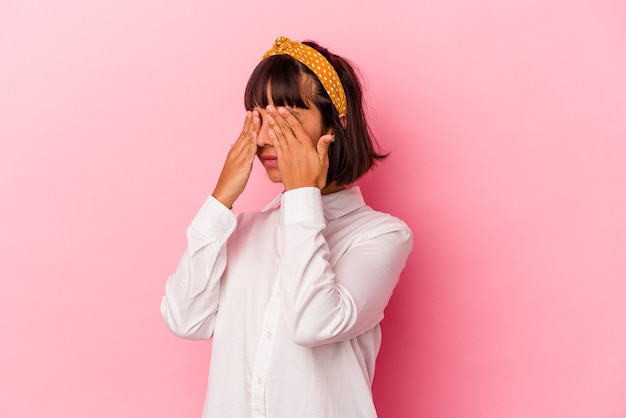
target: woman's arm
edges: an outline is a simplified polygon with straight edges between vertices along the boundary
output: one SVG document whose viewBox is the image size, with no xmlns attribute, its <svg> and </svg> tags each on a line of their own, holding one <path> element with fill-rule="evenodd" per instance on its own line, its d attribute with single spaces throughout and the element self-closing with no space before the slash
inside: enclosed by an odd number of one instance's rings
<svg viewBox="0 0 626 418">
<path fill-rule="evenodd" d="M 284 217 L 284 246 L 281 256 L 280 272 L 283 306 L 289 329 L 295 342 L 302 345 L 315 346 L 353 338 L 372 328 L 382 320 L 384 311 L 412 248 L 412 234 L 404 223 L 392 217 L 375 225 L 365 233 L 359 233 L 359 239 L 340 258 L 335 265 L 331 267 L 329 247 L 322 233 L 326 227 L 319 190 L 314 188 L 300 188 L 285 193 L 282 209 Z"/>
<path fill-rule="evenodd" d="M 174 272 L 168 279 L 161 305 L 161 314 L 168 327 L 178 336 L 191 339 L 208 339 L 212 337 L 214 326 L 214 319 L 219 305 L 220 289 L 220 280 L 226 265 L 226 243 L 236 226 L 236 218 L 224 205 L 211 196 L 205 203 L 187 230 L 188 247 Z"/>
<path fill-rule="evenodd" d="M 243 191 L 248 181 L 257 147 L 256 140 L 260 126 L 260 117 L 258 111 L 247 111 L 242 132 L 231 148 L 228 154 L 213 194 L 205 203 L 187 231 L 188 247 L 176 270 L 167 281 L 165 295 L 161 304 L 161 314 L 169 328 L 180 337 L 194 339 L 209 339 L 213 335 L 214 319 L 219 303 L 219 281 L 225 269 L 226 263 L 226 241 L 236 227 L 236 220 L 233 214 L 228 210 Z"/>
</svg>

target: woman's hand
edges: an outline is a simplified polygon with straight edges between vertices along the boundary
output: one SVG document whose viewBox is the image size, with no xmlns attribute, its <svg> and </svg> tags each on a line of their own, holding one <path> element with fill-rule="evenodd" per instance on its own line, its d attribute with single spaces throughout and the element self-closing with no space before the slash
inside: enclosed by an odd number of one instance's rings
<svg viewBox="0 0 626 418">
<path fill-rule="evenodd" d="M 226 160 L 214 191 L 212 195 L 227 207 L 231 208 L 236 199 L 239 197 L 244 190 L 249 178 L 257 149 L 257 136 L 261 125 L 259 113 L 255 110 L 251 111 L 247 111 L 242 132 L 227 154 Z"/>
<path fill-rule="evenodd" d="M 268 133 L 273 142 L 277 157 L 281 177 L 285 190 L 289 190 L 302 187 L 316 187 L 322 190 L 326 185 L 329 162 L 328 161 L 328 151 L 330 143 L 335 140 L 332 134 L 324 134 L 315 142 L 304 130 L 301 124 L 288 110 L 283 107 L 276 108 L 270 105 L 266 108 L 267 112 L 266 120 L 269 125 Z"/>
</svg>

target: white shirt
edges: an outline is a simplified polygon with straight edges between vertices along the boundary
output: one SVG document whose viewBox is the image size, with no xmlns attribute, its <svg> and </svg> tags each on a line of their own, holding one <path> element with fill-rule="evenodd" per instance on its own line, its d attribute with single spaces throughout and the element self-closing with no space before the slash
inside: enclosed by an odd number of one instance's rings
<svg viewBox="0 0 626 418">
<path fill-rule="evenodd" d="M 381 342 L 380 320 L 412 247 L 412 235 L 406 224 L 396 218 L 373 210 L 365 204 L 358 186 L 324 196 L 315 188 L 301 188 L 285 192 L 261 212 L 245 213 L 237 217 L 216 199 L 209 197 L 187 230 L 188 248 L 173 275 L 168 279 L 161 307 L 162 316 L 170 329 L 178 336 L 193 339 L 213 339 L 208 389 L 203 417 L 220 418 L 333 418 L 376 417 L 371 391 L 375 362 Z"/>
</svg>

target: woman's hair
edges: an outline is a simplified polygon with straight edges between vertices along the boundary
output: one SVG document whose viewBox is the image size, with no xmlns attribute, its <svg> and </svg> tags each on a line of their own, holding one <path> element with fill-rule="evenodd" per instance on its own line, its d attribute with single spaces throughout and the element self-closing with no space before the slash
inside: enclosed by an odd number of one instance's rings
<svg viewBox="0 0 626 418">
<path fill-rule="evenodd" d="M 336 109 L 322 84 L 312 71 L 289 55 L 276 55 L 268 57 L 259 63 L 251 75 L 245 90 L 244 101 L 246 109 L 252 109 L 257 106 L 266 107 L 269 103 L 267 95 L 267 86 L 270 86 L 272 101 L 275 106 L 287 106 L 307 108 L 311 102 L 320 110 L 324 129 L 331 128 L 335 137 L 329 148 L 329 168 L 327 176 L 327 184 L 334 182 L 339 185 L 346 185 L 354 182 L 368 171 L 378 161 L 388 156 L 376 151 L 374 138 L 366 121 L 363 109 L 362 89 L 358 78 L 350 63 L 345 59 L 330 52 L 313 41 L 302 42 L 315 49 L 323 55 L 335 69 L 343 86 L 347 102 L 346 127 L 342 124 Z"/>
</svg>

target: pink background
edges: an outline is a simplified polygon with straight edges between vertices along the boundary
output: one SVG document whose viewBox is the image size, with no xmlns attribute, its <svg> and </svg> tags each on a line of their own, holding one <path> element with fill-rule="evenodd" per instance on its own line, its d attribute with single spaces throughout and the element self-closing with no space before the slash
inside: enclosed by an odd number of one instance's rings
<svg viewBox="0 0 626 418">
<path fill-rule="evenodd" d="M 381 418 L 625 417 L 626 406 L 626 6 L 618 0 L 337 1 L 283 2 L 4 0 L 0 5 L 0 269 L 2 275 L 0 369 L 0 417 L 199 417 L 204 398 L 210 343 L 179 340 L 164 327 L 158 311 L 164 283 L 185 248 L 185 228 L 214 185 L 227 150 L 239 131 L 243 117 L 242 96 L 248 75 L 277 35 L 315 39 L 358 64 L 364 74 L 371 121 L 382 145 L 393 154 L 386 163 L 360 183 L 370 205 L 403 218 L 415 232 L 415 248 L 383 322 L 384 342 L 373 387 Z M 237 210 L 260 208 L 278 192 L 257 167 Z"/>
</svg>

